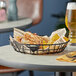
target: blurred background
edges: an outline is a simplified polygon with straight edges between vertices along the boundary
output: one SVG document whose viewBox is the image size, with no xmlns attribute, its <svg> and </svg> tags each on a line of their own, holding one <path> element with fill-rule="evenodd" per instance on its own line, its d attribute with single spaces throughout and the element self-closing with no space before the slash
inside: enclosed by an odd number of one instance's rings
<svg viewBox="0 0 76 76">
<path fill-rule="evenodd" d="M 73 0 L 43 0 L 43 17 L 42 21 L 38 24 L 37 25 L 25 30 L 26 31 L 30 31 L 34 33 L 37 33 L 39 35 L 49 35 L 47 36 L 51 35 L 51 33 L 55 30 L 59 28 L 66 27 L 64 21 L 65 14 L 67 2 L 71 1 L 75 1 Z M 7 33 L 1 33 L 0 36 L 0 46 L 7 45 L 9 44 L 9 35 L 13 35 L 13 33 L 11 32 Z M 37 76 L 52 76 L 55 74 L 52 72 L 44 72 L 34 71 L 34 75 Z M 29 76 L 28 73 L 28 71 L 24 72 L 18 76 L 25 76 L 23 75 L 28 76 Z"/>
<path fill-rule="evenodd" d="M 65 27 L 64 23 L 64 19 L 65 13 L 67 2 L 72 1 L 70 0 L 43 0 L 43 17 L 41 22 L 35 26 L 28 29 L 26 29 L 26 31 L 30 31 L 36 33 L 40 35 L 49 35 L 47 36 L 51 35 L 52 32 L 57 29 L 61 27 Z M 0 46 L 6 45 L 9 44 L 8 38 L 9 40 L 9 35 L 12 35 L 12 32 L 8 32 L 10 33 L 4 33 L 0 34 Z"/>
</svg>

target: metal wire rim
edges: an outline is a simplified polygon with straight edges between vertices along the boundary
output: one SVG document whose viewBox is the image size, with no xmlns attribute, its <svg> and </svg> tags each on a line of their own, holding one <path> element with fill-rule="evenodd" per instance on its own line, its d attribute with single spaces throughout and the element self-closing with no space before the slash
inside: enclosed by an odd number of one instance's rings
<svg viewBox="0 0 76 76">
<path fill-rule="evenodd" d="M 50 53 L 53 54 L 53 53 L 59 53 L 65 50 L 64 50 L 70 40 L 67 41 L 67 42 L 64 42 L 64 43 L 59 43 L 59 44 L 22 44 L 14 40 L 13 40 L 13 42 L 10 40 L 10 42 L 13 47 L 15 49 L 15 51 L 20 52 L 20 53 L 24 53 L 24 54 L 33 54 L 33 55 L 39 55 L 39 54 L 42 54 L 42 55 L 45 54 L 46 51 L 46 54 L 50 54 Z M 48 49 L 44 49 L 44 45 L 45 47 L 48 46 Z M 32 45 L 34 46 L 35 45 L 35 46 L 38 46 L 38 47 L 30 47 Z M 25 46 L 27 46 L 29 49 L 25 49 Z M 42 47 L 42 49 L 39 49 L 39 47 Z M 50 47 L 54 47 L 51 50 Z M 29 51 L 29 53 L 27 53 L 27 50 Z M 39 52 L 42 52 L 42 53 L 39 53 Z M 29 50 L 29 49 L 31 49 Z M 29 47 L 28 46 L 29 46 Z"/>
</svg>

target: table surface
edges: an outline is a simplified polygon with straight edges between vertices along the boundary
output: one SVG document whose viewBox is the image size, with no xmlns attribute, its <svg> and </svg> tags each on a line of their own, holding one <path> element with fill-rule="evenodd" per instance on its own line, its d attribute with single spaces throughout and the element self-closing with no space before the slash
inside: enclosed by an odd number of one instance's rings
<svg viewBox="0 0 76 76">
<path fill-rule="evenodd" d="M 36 55 L 22 54 L 17 52 L 13 49 L 11 45 L 8 45 L 0 47 L 0 65 L 11 67 L 16 68 L 21 68 L 27 70 L 32 70 L 47 71 L 55 71 L 53 72 L 58 71 L 60 72 L 61 71 L 74 71 L 72 72 L 76 71 L 76 63 L 61 62 L 56 60 L 56 59 L 59 55 L 58 56 L 54 55 Z"/>
<path fill-rule="evenodd" d="M 15 29 L 15 27 L 18 28 L 23 28 L 21 29 L 26 28 L 28 28 L 32 26 L 32 19 L 28 18 L 20 18 L 19 20 L 15 21 L 9 21 L 1 22 L 0 25 L 0 33 L 12 31 L 14 27 Z"/>
</svg>

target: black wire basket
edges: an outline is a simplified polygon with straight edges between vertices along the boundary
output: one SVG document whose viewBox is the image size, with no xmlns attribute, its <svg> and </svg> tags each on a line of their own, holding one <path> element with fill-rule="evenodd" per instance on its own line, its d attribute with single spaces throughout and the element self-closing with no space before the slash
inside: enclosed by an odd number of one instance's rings
<svg viewBox="0 0 76 76">
<path fill-rule="evenodd" d="M 16 51 L 21 53 L 28 54 L 39 55 L 50 54 L 59 53 L 63 51 L 67 45 L 69 41 L 63 43 L 55 44 L 22 44 L 16 41 L 11 37 L 10 38 L 10 43 L 13 47 L 15 50 Z"/>
</svg>

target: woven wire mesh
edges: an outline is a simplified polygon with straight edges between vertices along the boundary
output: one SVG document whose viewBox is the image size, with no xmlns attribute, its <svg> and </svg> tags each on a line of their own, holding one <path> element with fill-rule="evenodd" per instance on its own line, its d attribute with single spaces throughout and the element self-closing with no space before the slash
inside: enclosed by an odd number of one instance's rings
<svg viewBox="0 0 76 76">
<path fill-rule="evenodd" d="M 64 51 L 64 50 L 67 45 L 69 41 L 63 43 L 55 44 L 24 44 L 18 43 L 18 42 L 14 40 L 12 42 L 10 39 L 10 44 L 12 45 L 15 50 L 15 51 L 26 54 L 31 54 L 35 55 L 44 54 L 48 54 L 59 53 L 63 51 Z"/>
</svg>

